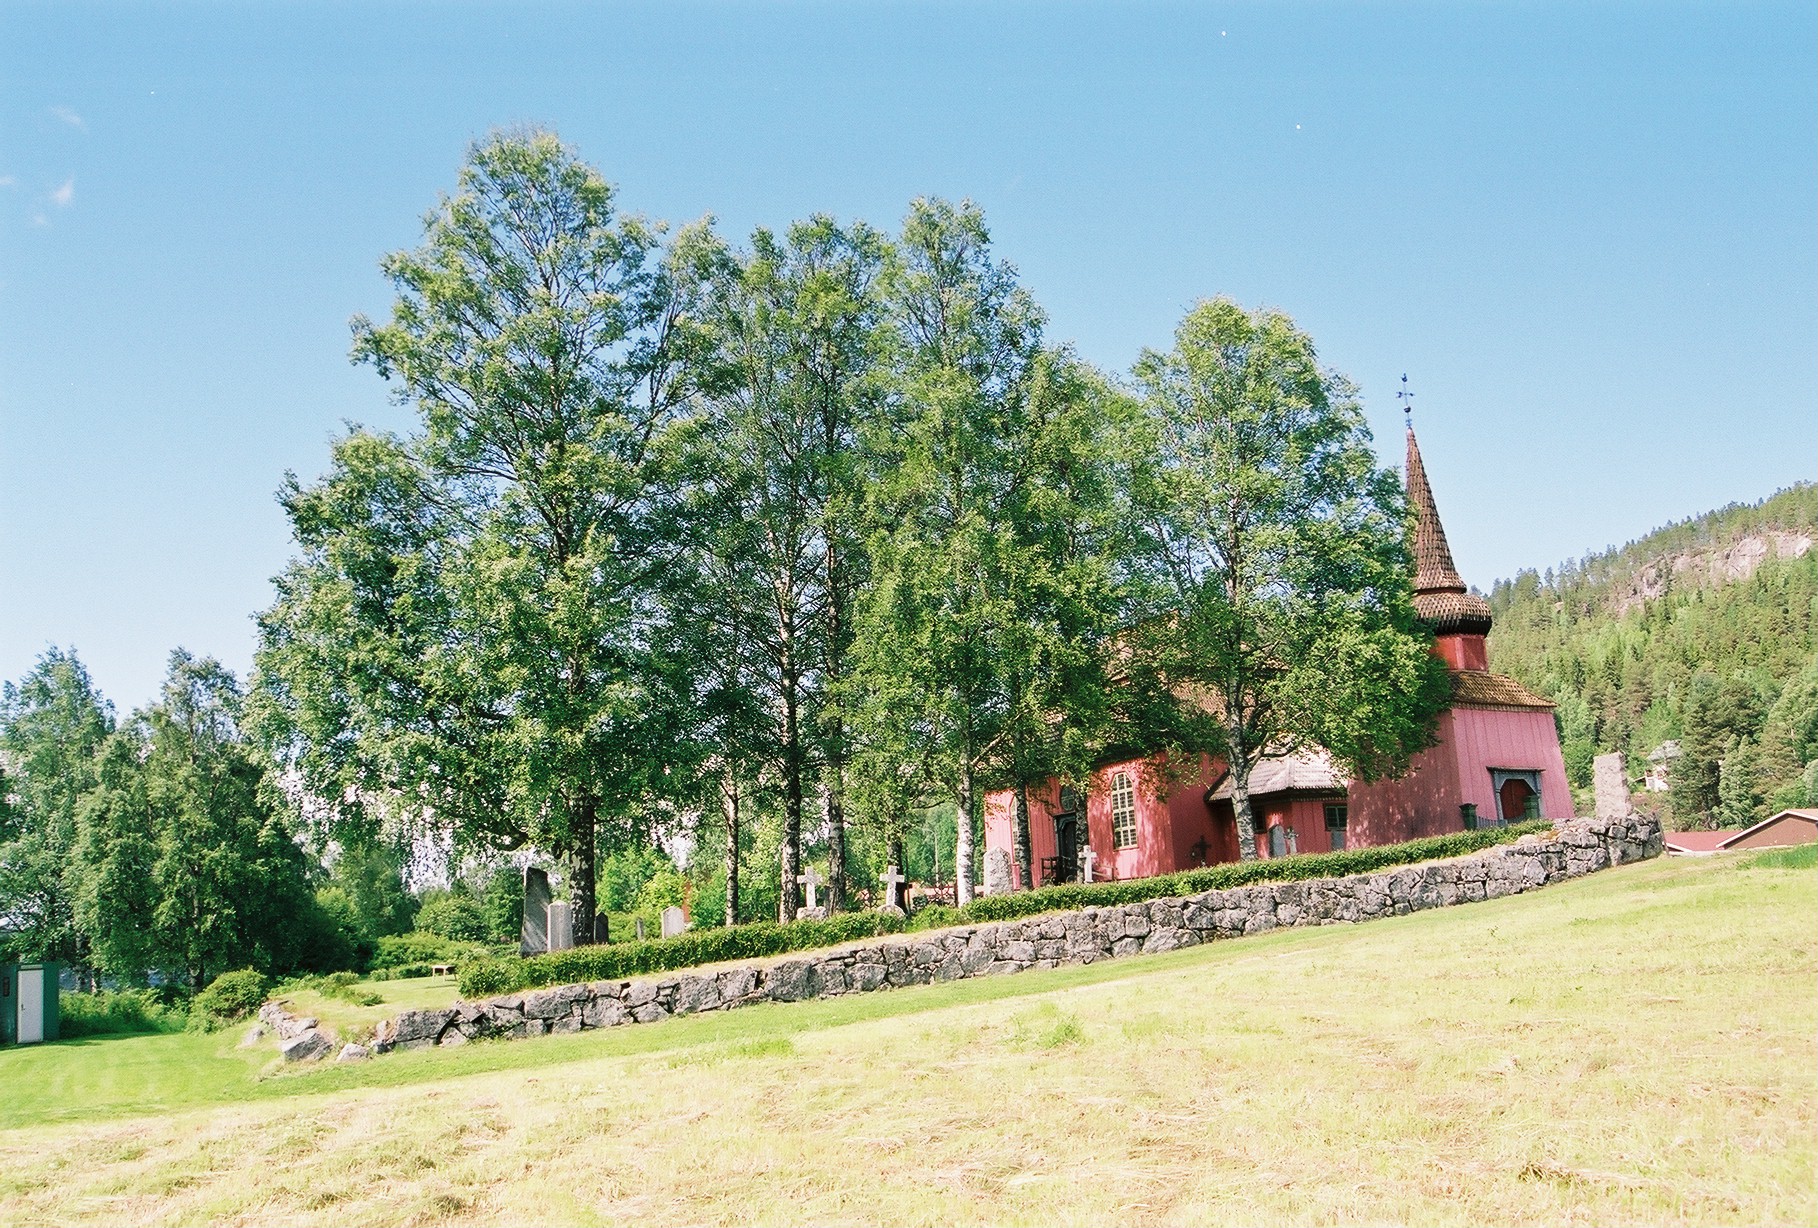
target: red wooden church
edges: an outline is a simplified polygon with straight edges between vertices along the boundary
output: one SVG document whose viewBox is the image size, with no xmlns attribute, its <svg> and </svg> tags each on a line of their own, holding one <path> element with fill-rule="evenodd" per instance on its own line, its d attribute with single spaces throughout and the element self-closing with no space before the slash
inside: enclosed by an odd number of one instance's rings
<svg viewBox="0 0 1818 1228">
<path fill-rule="evenodd" d="M 1487 601 L 1469 591 L 1455 569 L 1411 426 L 1407 433 L 1406 490 L 1415 512 L 1416 611 L 1434 630 L 1434 652 L 1447 662 L 1454 682 L 1452 706 L 1439 717 L 1436 744 L 1416 757 L 1404 777 L 1367 784 L 1343 779 L 1328 756 L 1316 751 L 1264 759 L 1250 778 L 1260 855 L 1275 856 L 1399 842 L 1501 820 L 1571 817 L 1572 805 L 1551 704 L 1510 678 L 1488 672 L 1486 642 L 1493 620 Z M 1149 758 L 1105 762 L 1096 768 L 1084 796 L 1053 781 L 1030 795 L 1031 858 L 1040 885 L 1079 878 L 1089 846 L 1091 878 L 1137 878 L 1239 859 L 1228 772 L 1220 759 L 1204 760 L 1198 779 L 1154 790 Z M 985 848 L 1010 854 L 1014 882 L 1013 795 L 1007 790 L 987 795 L 985 811 Z"/>
</svg>

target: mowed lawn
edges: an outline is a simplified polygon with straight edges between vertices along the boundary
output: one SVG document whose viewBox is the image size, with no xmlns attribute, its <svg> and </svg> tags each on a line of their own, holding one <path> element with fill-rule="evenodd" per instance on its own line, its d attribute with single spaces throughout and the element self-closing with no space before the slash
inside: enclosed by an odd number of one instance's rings
<svg viewBox="0 0 1818 1228">
<path fill-rule="evenodd" d="M 1147 958 L 793 1006 L 770 1006 L 602 1033 L 388 1056 L 367 1065 L 269 1074 L 269 1051 L 237 1051 L 238 1033 L 100 1041 L 1 1053 L 0 1223 L 1363 1223 L 1810 1224 L 1818 1220 L 1818 872 L 1716 858 L 1629 866 L 1534 894 L 1357 926 L 1290 931 Z"/>
</svg>

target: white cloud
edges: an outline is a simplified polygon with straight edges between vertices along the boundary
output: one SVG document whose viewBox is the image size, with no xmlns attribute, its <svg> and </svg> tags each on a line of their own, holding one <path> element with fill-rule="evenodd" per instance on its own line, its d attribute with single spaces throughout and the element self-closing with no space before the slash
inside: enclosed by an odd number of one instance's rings
<svg viewBox="0 0 1818 1228">
<path fill-rule="evenodd" d="M 9 188 L 15 186 L 16 182 L 16 178 L 10 175 L 0 176 L 0 188 Z"/>
<path fill-rule="evenodd" d="M 72 176 L 60 186 L 51 192 L 50 197 L 51 201 L 60 207 L 66 207 L 72 203 L 74 194 L 74 180 Z"/>
<path fill-rule="evenodd" d="M 66 106 L 55 106 L 49 109 L 51 114 L 66 124 L 86 132 L 86 124 L 82 117 L 72 109 Z"/>
</svg>

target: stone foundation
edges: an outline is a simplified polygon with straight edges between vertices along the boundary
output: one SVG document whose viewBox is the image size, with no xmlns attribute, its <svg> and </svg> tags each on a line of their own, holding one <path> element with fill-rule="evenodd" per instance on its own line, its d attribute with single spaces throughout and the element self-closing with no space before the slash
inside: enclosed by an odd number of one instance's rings
<svg viewBox="0 0 1818 1228">
<path fill-rule="evenodd" d="M 414 1010 L 380 1025 L 375 1051 L 459 1044 L 487 1037 L 517 1038 L 639 1023 L 769 1001 L 789 1002 L 1165 951 L 1286 927 L 1356 922 L 1511 895 L 1616 865 L 1658 856 L 1664 847 L 1657 822 L 1632 813 L 1620 818 L 1565 821 L 1553 831 L 1466 856 L 1339 878 L 1266 884 L 886 938 L 709 972 L 678 971 L 655 979 L 562 985 L 434 1010 Z"/>
</svg>

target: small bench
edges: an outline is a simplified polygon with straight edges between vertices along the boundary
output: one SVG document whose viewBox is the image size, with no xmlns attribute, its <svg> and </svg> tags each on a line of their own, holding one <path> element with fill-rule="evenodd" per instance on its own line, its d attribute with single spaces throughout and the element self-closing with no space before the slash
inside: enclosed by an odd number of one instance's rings
<svg viewBox="0 0 1818 1228">
<path fill-rule="evenodd" d="M 432 964 L 432 976 L 454 976 L 456 969 L 454 964 Z"/>
</svg>

